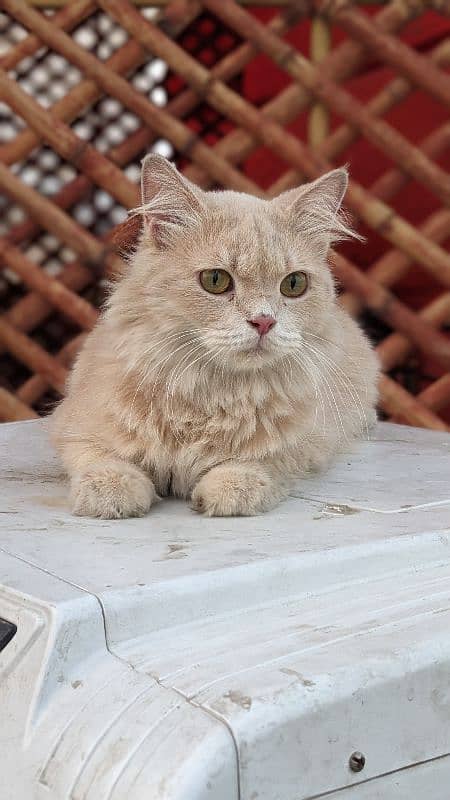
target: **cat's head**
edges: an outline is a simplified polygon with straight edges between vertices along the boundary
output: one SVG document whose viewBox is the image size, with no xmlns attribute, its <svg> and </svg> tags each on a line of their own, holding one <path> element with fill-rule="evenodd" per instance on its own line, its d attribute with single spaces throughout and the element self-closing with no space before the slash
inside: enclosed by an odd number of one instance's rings
<svg viewBox="0 0 450 800">
<path fill-rule="evenodd" d="M 202 363 L 208 353 L 212 363 L 238 370 L 255 370 L 298 352 L 307 333 L 322 333 L 335 307 L 334 284 L 326 259 L 330 243 L 352 234 L 339 210 L 348 184 L 347 171 L 342 168 L 328 173 L 314 182 L 286 192 L 270 201 L 231 191 L 205 192 L 189 182 L 163 157 L 152 154 L 144 160 L 142 174 L 142 207 L 136 211 L 143 215 L 143 232 L 129 280 L 136 280 L 138 313 L 148 319 L 149 335 L 173 341 L 173 347 L 192 347 L 192 352 Z"/>
</svg>

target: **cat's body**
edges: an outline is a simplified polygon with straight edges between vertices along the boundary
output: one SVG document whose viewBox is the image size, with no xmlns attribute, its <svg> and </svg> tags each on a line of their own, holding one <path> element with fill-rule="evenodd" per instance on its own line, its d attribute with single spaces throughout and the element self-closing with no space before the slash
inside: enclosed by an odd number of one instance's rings
<svg viewBox="0 0 450 800">
<path fill-rule="evenodd" d="M 330 223 L 332 208 L 326 207 L 318 227 L 317 191 L 299 190 L 300 203 L 310 202 L 302 224 L 309 224 L 308 241 L 288 217 L 299 200 L 291 191 L 272 203 L 228 192 L 207 195 L 185 183 L 173 169 L 157 157 L 149 157 L 143 182 L 148 226 L 128 271 L 112 294 L 104 316 L 85 344 L 70 378 L 67 396 L 54 415 L 54 438 L 71 477 L 74 512 L 108 518 L 145 514 L 158 493 L 192 498 L 193 507 L 208 514 L 251 514 L 270 509 L 285 495 L 293 478 L 322 467 L 344 443 L 366 432 L 374 418 L 377 366 L 372 350 L 358 327 L 336 304 L 332 280 L 324 259 L 332 233 L 321 234 L 322 221 Z M 285 276 L 303 276 L 302 297 L 285 297 L 278 289 Z M 217 295 L 203 288 L 204 274 L 211 283 L 211 270 L 215 279 L 232 280 L 228 289 Z M 335 216 L 343 190 L 340 170 L 331 186 Z"/>
</svg>

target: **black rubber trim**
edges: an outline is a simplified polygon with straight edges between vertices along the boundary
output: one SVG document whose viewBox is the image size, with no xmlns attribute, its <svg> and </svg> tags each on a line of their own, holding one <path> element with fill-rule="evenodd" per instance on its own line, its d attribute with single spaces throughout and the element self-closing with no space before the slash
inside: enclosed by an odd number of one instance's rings
<svg viewBox="0 0 450 800">
<path fill-rule="evenodd" d="M 0 652 L 6 647 L 13 638 L 17 631 L 17 627 L 15 624 L 11 623 L 4 619 L 0 618 Z"/>
</svg>

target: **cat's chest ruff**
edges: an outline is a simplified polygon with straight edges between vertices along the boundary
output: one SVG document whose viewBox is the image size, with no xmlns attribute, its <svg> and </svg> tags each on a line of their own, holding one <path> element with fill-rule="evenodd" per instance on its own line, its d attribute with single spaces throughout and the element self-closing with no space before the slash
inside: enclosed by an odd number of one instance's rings
<svg viewBox="0 0 450 800">
<path fill-rule="evenodd" d="M 286 394 L 271 389 L 263 391 L 259 388 L 248 387 L 246 391 L 234 392 L 225 386 L 221 397 L 205 394 L 192 400 L 180 394 L 172 403 L 170 414 L 161 414 L 160 421 L 159 436 L 176 453 L 185 448 L 200 447 L 209 452 L 215 449 L 229 457 L 255 446 L 262 451 L 267 451 L 268 441 L 274 438 L 281 440 L 292 425 L 296 416 L 292 401 Z"/>
<path fill-rule="evenodd" d="M 198 481 L 208 470 L 225 461 L 236 459 L 242 461 L 278 460 L 297 443 L 304 427 L 300 420 L 306 421 L 306 409 L 302 409 L 285 392 L 251 387 L 245 391 L 232 393 L 229 387 L 224 387 L 223 396 L 203 394 L 192 399 L 179 393 L 173 395 L 169 407 L 164 396 L 155 397 L 152 408 L 135 428 L 135 446 L 139 462 L 150 472 L 159 492 L 163 494 L 170 492 L 179 496 L 187 496 Z"/>
</svg>

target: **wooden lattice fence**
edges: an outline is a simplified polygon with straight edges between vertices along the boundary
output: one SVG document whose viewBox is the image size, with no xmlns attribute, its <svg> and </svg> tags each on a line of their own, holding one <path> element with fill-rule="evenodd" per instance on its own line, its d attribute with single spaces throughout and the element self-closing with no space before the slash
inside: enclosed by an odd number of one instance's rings
<svg viewBox="0 0 450 800">
<path fill-rule="evenodd" d="M 137 222 L 126 222 L 124 209 L 138 205 L 138 164 L 152 147 L 175 159 L 187 176 L 205 188 L 221 186 L 269 197 L 348 160 L 352 146 L 363 140 L 387 162 L 383 172 L 367 187 L 354 170 L 346 203 L 369 240 L 365 248 L 342 250 L 331 256 L 333 269 L 342 287 L 340 302 L 374 334 L 384 374 L 380 386 L 382 412 L 391 419 L 443 430 L 450 424 L 450 256 L 446 245 L 450 236 L 450 178 L 445 168 L 450 138 L 450 121 L 444 115 L 420 141 L 397 129 L 390 114 L 418 92 L 446 113 L 450 105 L 450 41 L 443 35 L 420 52 L 403 36 L 412 20 L 432 14 L 445 20 L 450 14 L 450 0 L 391 0 L 370 13 L 363 5 L 342 0 L 279 0 L 237 3 L 232 0 L 157 0 L 152 4 L 122 0 L 23 1 L 1 0 L 0 57 L 0 186 L 4 195 L 0 233 L 0 420 L 17 420 L 43 414 L 63 391 L 68 367 L 88 330 L 95 324 L 106 278 L 121 272 L 123 254 L 135 241 Z M 261 69 L 260 82 L 264 87 L 267 59 L 276 66 L 275 89 L 259 103 L 247 90 L 249 69 Z M 386 66 L 384 83 L 363 102 L 351 82 L 374 65 Z M 396 202 L 411 187 L 421 187 L 426 198 L 423 214 L 410 213 Z M 258 177 L 258 156 L 282 164 L 270 186 Z M 428 290 L 413 301 L 403 289 L 419 275 Z M 294 43 L 301 26 L 308 26 L 308 54 Z"/>
</svg>

